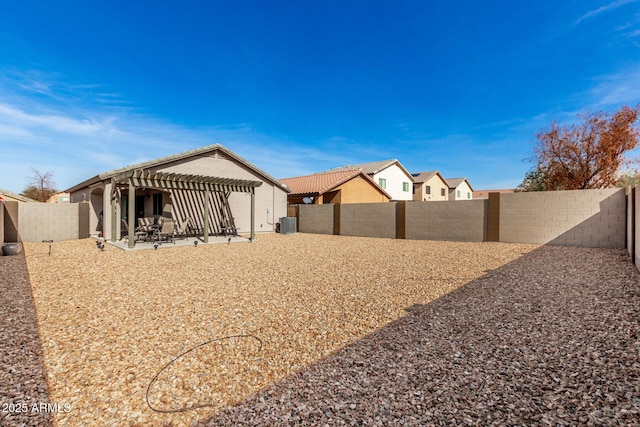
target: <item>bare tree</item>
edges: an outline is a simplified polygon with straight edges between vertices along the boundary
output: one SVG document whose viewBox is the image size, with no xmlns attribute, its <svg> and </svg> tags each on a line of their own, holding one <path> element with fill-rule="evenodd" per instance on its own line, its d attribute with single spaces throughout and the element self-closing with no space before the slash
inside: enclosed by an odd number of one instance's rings
<svg viewBox="0 0 640 427">
<path fill-rule="evenodd" d="M 549 128 L 542 131 L 537 135 L 538 142 L 535 148 L 537 167 L 528 173 L 519 189 L 525 191 L 550 190 L 565 190 L 615 187 L 619 182 L 621 168 L 631 162 L 624 154 L 638 146 L 639 133 L 636 124 L 640 111 L 640 105 L 634 108 L 623 106 L 611 115 L 601 112 L 581 115 L 582 123 L 578 125 L 562 126 L 553 122 Z"/>
<path fill-rule="evenodd" d="M 48 171 L 43 173 L 36 169 L 32 168 L 33 175 L 29 177 L 29 182 L 25 190 L 21 193 L 22 195 L 38 201 L 45 202 L 49 199 L 50 196 L 57 192 L 55 183 L 53 177 L 53 171 Z"/>
</svg>

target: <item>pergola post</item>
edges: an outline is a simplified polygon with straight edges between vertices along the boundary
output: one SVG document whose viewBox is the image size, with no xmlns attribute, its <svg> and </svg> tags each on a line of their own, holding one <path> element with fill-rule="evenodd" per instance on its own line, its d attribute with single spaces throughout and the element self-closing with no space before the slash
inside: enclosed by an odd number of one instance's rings
<svg viewBox="0 0 640 427">
<path fill-rule="evenodd" d="M 208 243 L 209 239 L 209 188 L 205 188 L 204 197 L 204 234 L 203 232 L 204 243 Z"/>
<path fill-rule="evenodd" d="M 251 210 L 250 229 L 250 242 L 253 242 L 255 237 L 255 191 L 251 191 L 250 196 L 251 194 Z"/>
<path fill-rule="evenodd" d="M 117 240 L 117 197 L 118 195 L 117 191 L 115 178 L 112 178 L 111 181 L 110 202 L 111 210 L 111 241 L 114 242 Z M 102 236 L 106 239 L 106 236 Z"/>
<path fill-rule="evenodd" d="M 128 204 L 128 226 L 129 230 L 128 237 L 128 248 L 134 248 L 135 244 L 135 187 L 132 179 L 130 177 L 129 181 Z"/>
</svg>

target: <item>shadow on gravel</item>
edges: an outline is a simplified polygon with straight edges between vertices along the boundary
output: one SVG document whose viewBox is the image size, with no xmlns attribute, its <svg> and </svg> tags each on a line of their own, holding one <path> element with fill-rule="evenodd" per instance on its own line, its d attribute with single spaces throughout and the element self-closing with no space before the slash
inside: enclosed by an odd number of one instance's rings
<svg viewBox="0 0 640 427">
<path fill-rule="evenodd" d="M 0 426 L 47 426 L 53 424 L 50 412 L 53 408 L 50 404 L 49 392 L 32 291 L 29 279 L 24 252 L 15 256 L 0 256 L 0 338 Z"/>
<path fill-rule="evenodd" d="M 548 424 L 637 425 L 640 414 L 640 277 L 624 251 L 544 246 L 427 305 L 408 307 L 406 316 L 205 421 L 202 425 L 458 425 L 477 425 Z"/>
</svg>

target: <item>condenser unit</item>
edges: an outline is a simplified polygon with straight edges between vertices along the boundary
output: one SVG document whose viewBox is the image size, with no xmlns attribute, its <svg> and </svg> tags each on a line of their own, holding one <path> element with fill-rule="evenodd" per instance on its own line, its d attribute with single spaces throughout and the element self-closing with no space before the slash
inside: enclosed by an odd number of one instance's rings
<svg viewBox="0 0 640 427">
<path fill-rule="evenodd" d="M 281 217 L 279 223 L 280 221 L 280 233 L 283 234 L 295 234 L 297 230 L 296 219 L 296 217 Z"/>
</svg>

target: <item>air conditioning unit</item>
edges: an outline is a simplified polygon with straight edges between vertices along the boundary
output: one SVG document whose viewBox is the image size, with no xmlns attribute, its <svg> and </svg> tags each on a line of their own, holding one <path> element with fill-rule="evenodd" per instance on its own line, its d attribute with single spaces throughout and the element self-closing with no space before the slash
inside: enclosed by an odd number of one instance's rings
<svg viewBox="0 0 640 427">
<path fill-rule="evenodd" d="M 297 230 L 296 219 L 296 217 L 281 217 L 279 222 L 280 224 L 280 233 L 283 234 L 295 234 Z"/>
</svg>

